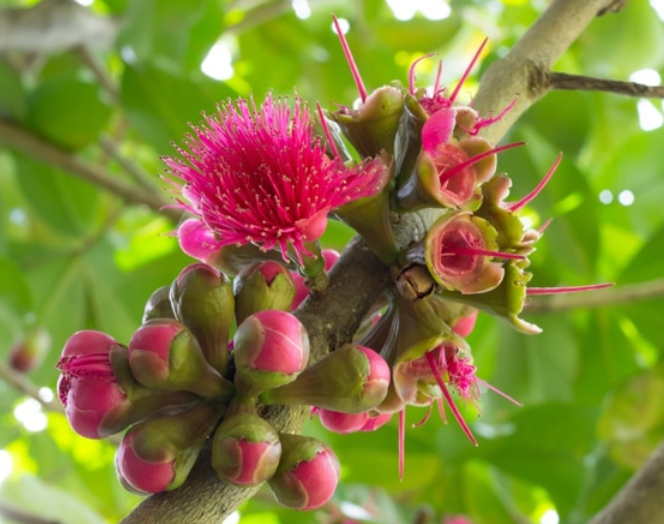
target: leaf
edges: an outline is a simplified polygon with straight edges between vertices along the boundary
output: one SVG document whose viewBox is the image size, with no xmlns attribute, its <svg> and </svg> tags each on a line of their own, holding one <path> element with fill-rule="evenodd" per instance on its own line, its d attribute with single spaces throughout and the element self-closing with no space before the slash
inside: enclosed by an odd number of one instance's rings
<svg viewBox="0 0 664 524">
<path fill-rule="evenodd" d="M 0 86 L 3 86 L 0 90 L 0 116 L 5 116 L 18 121 L 22 120 L 26 112 L 26 103 L 25 90 L 20 76 L 4 59 L 0 59 Z"/>
<path fill-rule="evenodd" d="M 103 100 L 101 89 L 97 85 L 69 78 L 45 82 L 29 95 L 26 119 L 26 125 L 32 130 L 55 144 L 70 150 L 77 150 L 95 141 L 102 130 L 106 125 L 112 112 L 110 105 Z"/>
<path fill-rule="evenodd" d="M 126 65 L 122 80 L 121 100 L 132 124 L 143 137 L 150 142 L 159 154 L 175 153 L 170 144 L 174 141 L 179 143 L 189 130 L 188 123 L 201 122 L 201 111 L 212 112 L 215 103 L 230 95 L 231 91 L 223 84 L 204 78 L 202 74 L 186 74 L 162 60 L 158 61 Z"/>
</svg>

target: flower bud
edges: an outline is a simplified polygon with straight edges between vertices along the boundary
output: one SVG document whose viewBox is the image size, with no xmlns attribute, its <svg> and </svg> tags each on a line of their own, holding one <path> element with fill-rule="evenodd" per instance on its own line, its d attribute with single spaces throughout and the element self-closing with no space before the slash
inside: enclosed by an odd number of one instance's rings
<svg viewBox="0 0 664 524">
<path fill-rule="evenodd" d="M 374 431 L 378 429 L 390 421 L 393 413 L 376 413 L 370 415 L 367 421 L 364 426 L 359 430 L 365 432 L 370 432 Z"/>
<path fill-rule="evenodd" d="M 169 296 L 170 294 L 170 286 L 162 286 L 153 292 L 146 303 L 142 319 L 142 323 L 146 323 L 148 320 L 163 318 L 175 318 L 172 308 Z"/>
<path fill-rule="evenodd" d="M 216 430 L 212 445 L 212 466 L 217 472 L 220 478 L 237 485 L 250 487 L 258 485 L 272 477 L 278 467 L 282 448 L 277 431 L 266 421 L 254 413 L 242 412 L 226 418 Z"/>
<path fill-rule="evenodd" d="M 238 328 L 233 341 L 234 347 L 233 353 L 237 370 L 235 379 L 238 390 L 244 393 L 253 394 L 291 382 L 305 369 L 309 356 L 309 339 L 304 327 L 296 317 L 289 313 L 275 310 L 267 310 L 250 315 Z"/>
<path fill-rule="evenodd" d="M 27 373 L 35 369 L 40 366 L 49 351 L 51 347 L 51 338 L 48 332 L 44 328 L 38 327 L 28 332 L 23 340 L 17 342 L 11 347 L 9 357 L 9 364 L 13 369 L 22 373 Z"/>
<path fill-rule="evenodd" d="M 469 315 L 459 318 L 456 322 L 452 327 L 453 331 L 460 336 L 465 338 L 471 333 L 474 328 L 477 318 L 478 314 L 478 310 L 473 310 Z"/>
<path fill-rule="evenodd" d="M 176 235 L 178 239 L 179 245 L 183 252 L 189 256 L 205 263 L 213 263 L 216 254 L 222 249 L 219 244 L 213 232 L 206 225 L 202 220 L 191 218 L 183 221 L 178 227 Z"/>
<path fill-rule="evenodd" d="M 347 413 L 358 413 L 374 407 L 385 398 L 390 380 L 389 366 L 379 354 L 366 347 L 348 344 L 327 355 L 299 375 L 296 380 L 279 388 L 266 391 L 260 397 L 265 404 L 290 404 L 311 405 L 326 409 Z"/>
<path fill-rule="evenodd" d="M 199 402 L 177 415 L 151 419 L 134 426 L 125 435 L 116 455 L 116 465 L 118 476 L 133 488 L 145 493 L 153 493 L 175 489 L 184 482 L 195 462 L 202 445 L 221 417 L 221 407 L 210 403 Z"/>
<path fill-rule="evenodd" d="M 321 507 L 329 501 L 333 495 L 339 480 L 340 468 L 339 462 L 333 451 L 326 445 L 314 439 L 297 435 L 281 434 L 282 456 L 276 474 L 267 482 L 279 503 L 289 508 L 301 510 L 313 510 Z"/>
<path fill-rule="evenodd" d="M 295 295 L 291 306 L 291 310 L 295 310 L 304 300 L 309 295 L 309 289 L 305 282 L 305 278 L 298 272 L 291 272 L 291 276 L 295 286 Z M 330 270 L 334 264 L 338 259 L 340 255 L 337 251 L 330 249 L 323 249 L 322 254 L 324 261 L 324 268 L 327 273 Z"/>
<path fill-rule="evenodd" d="M 232 397 L 234 393 L 232 385 L 207 363 L 199 346 L 192 334 L 181 323 L 171 319 L 159 319 L 149 321 L 137 330 L 130 341 L 128 352 L 130 369 L 135 378 L 146 387 L 174 391 L 183 390 L 193 392 L 204 397 L 226 399 Z"/>
<path fill-rule="evenodd" d="M 345 413 L 324 409 L 314 408 L 319 417 L 321 423 L 323 427 L 330 431 L 341 434 L 346 434 L 360 431 L 368 422 L 370 417 L 366 411 L 358 413 Z"/>
<path fill-rule="evenodd" d="M 196 339 L 209 363 L 221 373 L 225 373 L 228 353 L 227 349 L 230 327 L 233 321 L 234 309 L 234 299 L 231 284 L 226 277 L 216 269 L 206 264 L 193 264 L 183 269 L 173 283 L 170 290 L 170 299 L 176 318 L 190 330 Z"/>
<path fill-rule="evenodd" d="M 235 312 L 237 323 L 242 323 L 248 316 L 259 311 L 268 310 L 277 310 L 286 311 L 290 310 L 295 293 L 295 284 L 289 271 L 280 263 L 273 261 L 255 262 L 243 269 L 233 282 L 233 290 L 235 297 Z"/>
</svg>

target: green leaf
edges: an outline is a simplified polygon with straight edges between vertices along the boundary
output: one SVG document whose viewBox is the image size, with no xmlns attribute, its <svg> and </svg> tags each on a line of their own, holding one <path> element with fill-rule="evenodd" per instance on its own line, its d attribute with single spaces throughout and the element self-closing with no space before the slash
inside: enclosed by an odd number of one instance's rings
<svg viewBox="0 0 664 524">
<path fill-rule="evenodd" d="M 66 149 L 73 150 L 79 149 L 95 141 L 102 130 L 106 125 L 111 115 L 111 106 L 103 100 L 101 89 L 97 85 L 69 78 L 45 82 L 29 95 L 26 119 L 26 125 L 33 131 L 56 144 Z"/>
<path fill-rule="evenodd" d="M 189 131 L 188 123 L 201 122 L 201 111 L 213 112 L 215 103 L 231 95 L 230 91 L 225 85 L 206 78 L 201 74 L 187 74 L 162 60 L 158 61 L 127 65 L 122 80 L 122 101 L 131 122 L 138 132 L 153 145 L 159 154 L 169 154 L 174 152 L 170 144 L 174 141 L 180 143 L 184 135 Z"/>
<path fill-rule="evenodd" d="M 4 257 L 0 257 L 0 305 L 13 311 L 18 314 L 26 314 L 31 311 L 32 305 L 31 293 L 23 272 L 9 259 Z"/>
<path fill-rule="evenodd" d="M 0 98 L 0 116 L 5 116 L 18 121 L 22 120 L 26 112 L 26 103 L 25 90 L 19 73 L 10 66 L 4 59 L 0 59 Z"/>
</svg>

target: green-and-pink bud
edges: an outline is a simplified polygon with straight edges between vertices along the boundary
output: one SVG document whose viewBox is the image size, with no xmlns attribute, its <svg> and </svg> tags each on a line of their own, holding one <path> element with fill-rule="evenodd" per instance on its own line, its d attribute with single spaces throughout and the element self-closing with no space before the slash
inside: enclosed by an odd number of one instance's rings
<svg viewBox="0 0 664 524">
<path fill-rule="evenodd" d="M 314 407 L 312 411 L 318 415 L 322 425 L 330 431 L 342 434 L 346 434 L 359 431 L 368 432 L 374 431 L 386 424 L 392 417 L 391 413 L 382 414 L 366 411 L 359 413 L 344 413 Z"/>
<path fill-rule="evenodd" d="M 235 312 L 237 323 L 241 324 L 247 317 L 254 313 L 265 310 L 279 310 L 286 311 L 290 310 L 295 295 L 296 287 L 290 272 L 280 263 L 273 261 L 264 261 L 255 263 L 243 269 L 233 282 L 233 289 L 235 297 Z"/>
<path fill-rule="evenodd" d="M 18 341 L 10 348 L 9 357 L 9 364 L 13 369 L 22 373 L 27 373 L 35 369 L 40 366 L 49 351 L 51 347 L 51 338 L 48 332 L 40 326 L 29 331 L 22 340 Z"/>
<path fill-rule="evenodd" d="M 156 319 L 148 322 L 137 330 L 130 341 L 128 350 L 129 366 L 134 377 L 145 387 L 173 391 L 184 390 L 209 398 L 230 399 L 234 393 L 232 384 L 222 377 L 206 360 L 200 347 L 191 332 L 183 325 L 172 319 Z"/>
<path fill-rule="evenodd" d="M 359 413 L 374 407 L 385 399 L 390 381 L 390 370 L 384 359 L 376 352 L 366 347 L 348 344 L 327 355 L 299 375 L 296 380 L 279 388 L 265 391 L 260 397 L 263 402 L 270 405 L 279 404 L 288 404 L 311 405 L 330 410 L 348 413 Z"/>
<path fill-rule="evenodd" d="M 177 319 L 181 322 L 193 333 L 209 363 L 220 373 L 225 373 L 228 353 L 227 349 L 230 328 L 233 321 L 235 303 L 231 283 L 223 274 L 211 266 L 200 263 L 190 265 L 183 269 L 172 284 L 170 291 L 170 300 Z"/>
<path fill-rule="evenodd" d="M 198 402 L 185 411 L 176 414 L 152 419 L 136 425 L 126 433 L 116 455 L 116 467 L 120 478 L 134 489 L 144 493 L 153 493 L 175 489 L 185 481 L 195 462 L 202 445 L 217 423 L 222 413 L 222 408 L 212 403 Z"/>
<path fill-rule="evenodd" d="M 234 484 L 247 487 L 259 485 L 273 476 L 277 469 L 281 455 L 282 448 L 278 433 L 274 427 L 255 413 L 240 412 L 225 419 L 215 432 L 212 447 L 212 465 L 222 479 Z"/>
<path fill-rule="evenodd" d="M 162 286 L 153 292 L 146 303 L 142 319 L 142 323 L 146 323 L 148 320 L 163 318 L 176 318 L 172 308 L 170 300 L 170 286 Z"/>
<path fill-rule="evenodd" d="M 239 391 L 249 394 L 257 394 L 267 389 L 277 387 L 292 381 L 305 369 L 309 358 L 309 339 L 305 328 L 295 316 L 287 312 L 275 310 L 266 310 L 251 315 L 238 327 L 233 342 L 234 348 L 233 353 L 237 370 L 235 380 Z"/>
<path fill-rule="evenodd" d="M 276 473 L 268 482 L 277 500 L 280 504 L 289 508 L 300 510 L 313 510 L 321 507 L 329 501 L 333 495 L 339 480 L 340 468 L 338 459 L 332 450 L 324 444 L 312 438 L 297 435 L 281 434 L 282 456 Z"/>
</svg>

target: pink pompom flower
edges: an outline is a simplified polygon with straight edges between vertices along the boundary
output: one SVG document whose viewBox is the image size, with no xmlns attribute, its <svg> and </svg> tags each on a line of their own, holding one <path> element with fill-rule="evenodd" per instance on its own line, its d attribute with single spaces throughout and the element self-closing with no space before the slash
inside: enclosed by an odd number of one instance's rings
<svg viewBox="0 0 664 524">
<path fill-rule="evenodd" d="M 253 99 L 239 99 L 235 104 L 229 101 L 219 105 L 217 115 L 205 117 L 204 124 L 193 128 L 194 134 L 185 138 L 186 149 L 177 149 L 182 158 L 164 157 L 171 174 L 185 184 L 178 189 L 184 199 L 179 201 L 179 205 L 199 218 L 216 237 L 216 246 L 210 241 L 205 242 L 206 249 L 213 250 L 224 245 L 253 243 L 265 250 L 279 248 L 285 260 L 290 246 L 300 263 L 303 255 L 311 254 L 305 245 L 318 239 L 326 229 L 328 212 L 357 199 L 371 195 L 380 190 L 380 181 L 386 168 L 381 160 L 372 160 L 352 168 L 346 167 L 340 158 L 329 158 L 320 138 L 313 135 L 313 121 L 301 100 L 296 97 L 293 109 L 282 99 L 275 99 L 269 93 L 259 108 Z M 181 245 L 188 245 L 187 239 L 180 238 Z"/>
</svg>

